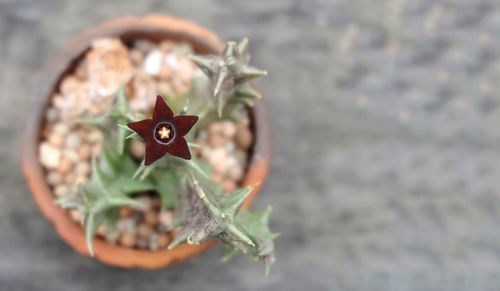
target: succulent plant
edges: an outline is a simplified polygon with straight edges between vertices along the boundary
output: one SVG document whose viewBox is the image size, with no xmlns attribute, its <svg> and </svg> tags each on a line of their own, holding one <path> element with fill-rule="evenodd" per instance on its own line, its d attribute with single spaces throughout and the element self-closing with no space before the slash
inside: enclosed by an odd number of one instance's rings
<svg viewBox="0 0 500 291">
<path fill-rule="evenodd" d="M 91 180 L 80 185 L 70 194 L 57 201 L 62 207 L 79 210 L 85 230 L 88 249 L 93 254 L 92 240 L 98 226 L 104 224 L 113 229 L 120 208 L 124 206 L 140 208 L 145 206 L 132 197 L 138 192 L 155 191 L 160 196 L 162 208 L 175 209 L 176 235 L 168 248 L 173 249 L 181 243 L 198 244 L 210 238 L 217 238 L 228 247 L 224 261 L 238 253 L 246 253 L 256 259 L 262 259 L 268 267 L 274 260 L 274 249 L 273 240 L 276 236 L 268 228 L 270 208 L 259 212 L 239 209 L 253 188 L 249 187 L 225 193 L 219 184 L 209 178 L 210 166 L 190 154 L 190 149 L 199 146 L 192 143 L 197 128 L 218 120 L 246 113 L 243 106 L 250 106 L 254 98 L 260 98 L 260 94 L 252 88 L 249 80 L 266 73 L 249 65 L 248 40 L 244 39 L 241 43 L 229 42 L 220 56 L 193 56 L 192 60 L 206 73 L 214 91 L 212 101 L 203 97 L 209 94 L 206 82 L 200 81 L 198 86 L 194 79 L 192 91 L 184 98 L 185 104 L 176 116 L 167 100 L 158 95 L 152 118 L 146 118 L 133 113 L 128 109 L 128 99 L 123 88 L 117 95 L 114 107 L 105 115 L 80 122 L 99 128 L 103 132 L 104 140 L 102 153 L 93 159 Z M 127 150 L 134 138 L 145 142 L 145 158 L 142 162 L 134 159 Z"/>
<path fill-rule="evenodd" d="M 249 65 L 250 57 L 248 50 L 248 39 L 246 38 L 238 43 L 234 42 L 228 42 L 222 54 L 217 56 L 191 56 L 191 58 L 202 70 L 212 82 L 213 92 L 213 97 L 215 100 L 219 117 L 223 115 L 223 110 L 227 103 L 231 101 L 236 102 L 240 102 L 251 106 L 254 99 L 258 99 L 262 97 L 260 93 L 253 88 L 249 81 L 257 77 L 267 75 L 266 71 L 258 69 Z"/>
</svg>

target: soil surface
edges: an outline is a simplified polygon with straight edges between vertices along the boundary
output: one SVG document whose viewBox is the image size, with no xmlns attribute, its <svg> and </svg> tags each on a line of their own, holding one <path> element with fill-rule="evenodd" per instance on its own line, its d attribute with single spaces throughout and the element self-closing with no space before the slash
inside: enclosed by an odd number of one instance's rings
<svg viewBox="0 0 500 291">
<path fill-rule="evenodd" d="M 500 103 L 499 99 L 500 61 L 500 7 L 497 0 L 407 1 L 403 0 L 261 1 L 117 1 L 0 0 L 0 255 L 0 290 L 208 290 L 440 290 L 496 290 L 500 284 L 500 152 Z M 33 203 L 20 168 L 20 139 L 24 115 L 29 112 L 30 100 L 43 69 L 68 40 L 82 29 L 112 17 L 150 12 L 171 14 L 193 20 L 214 30 L 225 40 L 248 36 L 255 66 L 269 71 L 269 76 L 256 82 L 268 98 L 274 137 L 274 149 L 271 174 L 253 208 L 273 205 L 272 228 L 282 234 L 276 243 L 277 261 L 269 277 L 264 277 L 263 267 L 244 257 L 237 258 L 227 264 L 216 264 L 224 249 L 219 246 L 184 264 L 157 271 L 122 270 L 106 266 L 76 253 L 61 240 Z"/>
</svg>

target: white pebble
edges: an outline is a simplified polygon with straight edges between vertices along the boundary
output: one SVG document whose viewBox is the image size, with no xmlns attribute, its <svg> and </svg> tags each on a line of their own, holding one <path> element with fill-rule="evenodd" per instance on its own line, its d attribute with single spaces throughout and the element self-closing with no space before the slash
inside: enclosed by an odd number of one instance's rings
<svg viewBox="0 0 500 291">
<path fill-rule="evenodd" d="M 61 157 L 61 152 L 56 148 L 52 146 L 48 143 L 43 141 L 40 145 L 39 150 L 40 160 L 41 164 L 47 168 L 52 169 L 56 169 L 59 164 Z"/>
<path fill-rule="evenodd" d="M 229 178 L 235 181 L 239 181 L 243 176 L 243 171 L 242 167 L 238 165 L 234 165 L 228 169 L 227 175 L 228 177 Z"/>
<path fill-rule="evenodd" d="M 102 136 L 101 132 L 97 130 L 92 130 L 88 135 L 88 140 L 92 143 L 97 143 L 101 141 L 102 140 Z"/>
<path fill-rule="evenodd" d="M 170 53 L 166 59 L 166 61 L 167 65 L 171 67 L 172 69 L 176 69 L 178 66 L 178 61 L 176 56 Z"/>
<path fill-rule="evenodd" d="M 81 162 L 77 164 L 76 171 L 78 174 L 84 176 L 84 175 L 88 175 L 90 172 L 90 164 L 86 162 Z"/>
<path fill-rule="evenodd" d="M 64 152 L 64 156 L 74 163 L 78 163 L 80 159 L 79 154 L 75 151 L 77 150 L 65 150 Z"/>
<path fill-rule="evenodd" d="M 80 137 L 78 133 L 72 133 L 67 135 L 65 143 L 68 148 L 73 149 L 77 149 L 79 146 L 81 142 L 81 141 Z"/>
<path fill-rule="evenodd" d="M 56 186 L 54 190 L 54 193 L 58 198 L 66 196 L 69 192 L 69 187 L 67 185 L 63 184 Z"/>
<path fill-rule="evenodd" d="M 56 171 L 50 171 L 47 176 L 47 183 L 48 181 L 49 185 L 54 186 L 62 182 L 62 176 Z"/>
<path fill-rule="evenodd" d="M 47 109 L 45 117 L 46 117 L 47 121 L 51 123 L 56 122 L 59 117 L 59 112 L 56 107 L 51 107 Z"/>
<path fill-rule="evenodd" d="M 82 222 L 82 218 L 81 214 L 78 210 L 72 209 L 74 210 L 70 210 L 70 215 L 72 219 L 76 222 L 82 223 L 80 222 Z"/>
<path fill-rule="evenodd" d="M 159 221 L 162 226 L 166 228 L 165 229 L 169 230 L 173 228 L 173 218 L 174 220 L 173 213 L 170 211 L 161 211 L 159 215 Z"/>
<path fill-rule="evenodd" d="M 62 147 L 64 143 L 64 136 L 54 131 L 49 135 L 48 139 L 47 139 L 50 144 L 57 148 L 58 148 Z"/>
<path fill-rule="evenodd" d="M 161 69 L 161 62 L 163 55 L 161 51 L 159 50 L 154 50 L 147 54 L 145 61 L 144 62 L 144 70 L 147 74 L 156 76 L 160 73 Z"/>
<path fill-rule="evenodd" d="M 116 229 L 121 232 L 127 232 L 133 234 L 137 233 L 136 232 L 136 222 L 134 218 L 121 218 L 117 221 L 116 225 Z"/>
<path fill-rule="evenodd" d="M 235 125 L 231 122 L 227 121 L 221 123 L 221 130 L 222 134 L 228 138 L 232 138 L 235 136 L 237 129 Z"/>
<path fill-rule="evenodd" d="M 58 123 L 54 125 L 54 132 L 59 134 L 61 135 L 65 135 L 68 131 L 69 129 L 67 125 L 63 123 Z"/>
<path fill-rule="evenodd" d="M 226 143 L 224 147 L 225 150 L 230 153 L 234 151 L 235 151 L 236 148 L 236 144 L 234 142 L 230 141 Z"/>
<path fill-rule="evenodd" d="M 226 156 L 226 151 L 222 148 L 216 148 L 207 153 L 207 155 L 206 155 L 210 164 L 214 165 L 225 162 Z"/>
</svg>

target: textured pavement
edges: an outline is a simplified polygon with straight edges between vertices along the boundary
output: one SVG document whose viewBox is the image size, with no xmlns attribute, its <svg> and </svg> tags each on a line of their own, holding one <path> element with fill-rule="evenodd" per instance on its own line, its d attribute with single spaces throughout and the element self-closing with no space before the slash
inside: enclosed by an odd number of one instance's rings
<svg viewBox="0 0 500 291">
<path fill-rule="evenodd" d="M 67 290 L 354 290 L 500 290 L 500 3 L 494 0 L 440 1 L 429 0 L 287 1 L 126 1 L 0 0 L 0 290 L 52 291 Z M 227 264 L 217 264 L 223 248 L 217 247 L 187 263 L 158 271 L 123 270 L 109 267 L 77 254 L 57 237 L 51 225 L 43 219 L 32 201 L 20 168 L 20 137 L 24 118 L 43 69 L 68 40 L 82 29 L 112 17 L 159 12 L 190 19 L 214 30 L 225 40 L 249 37 L 255 64 L 269 71 L 269 76 L 258 82 L 269 102 L 274 140 L 274 153 L 270 177 L 255 206 L 273 205 L 272 229 L 282 233 L 276 244 L 278 261 L 267 278 L 262 267 L 242 256 Z"/>
</svg>

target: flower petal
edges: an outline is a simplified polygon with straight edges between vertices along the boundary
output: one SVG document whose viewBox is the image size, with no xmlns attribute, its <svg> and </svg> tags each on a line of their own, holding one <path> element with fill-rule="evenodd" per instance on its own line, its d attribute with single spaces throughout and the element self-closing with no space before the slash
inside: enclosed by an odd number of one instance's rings
<svg viewBox="0 0 500 291">
<path fill-rule="evenodd" d="M 184 159 L 189 160 L 191 159 L 191 155 L 186 141 L 183 136 L 178 136 L 169 146 L 168 152 L 171 154 Z"/>
<path fill-rule="evenodd" d="M 198 120 L 198 116 L 184 115 L 179 115 L 174 117 L 174 123 L 176 127 L 176 133 L 180 136 L 185 136 L 191 129 Z"/>
<path fill-rule="evenodd" d="M 147 141 L 151 140 L 152 136 L 153 128 L 153 120 L 149 119 L 145 119 L 140 121 L 128 123 L 127 126 L 134 131 L 139 135 L 145 140 Z"/>
<path fill-rule="evenodd" d="M 174 118 L 172 110 L 168 106 L 160 95 L 157 95 L 156 103 L 154 108 L 153 115 L 153 120 L 156 122 L 166 120 L 171 120 Z"/>
<path fill-rule="evenodd" d="M 169 147 L 158 143 L 155 141 L 150 141 L 146 143 L 145 156 L 145 165 L 148 166 L 162 157 L 169 151 Z"/>
</svg>

